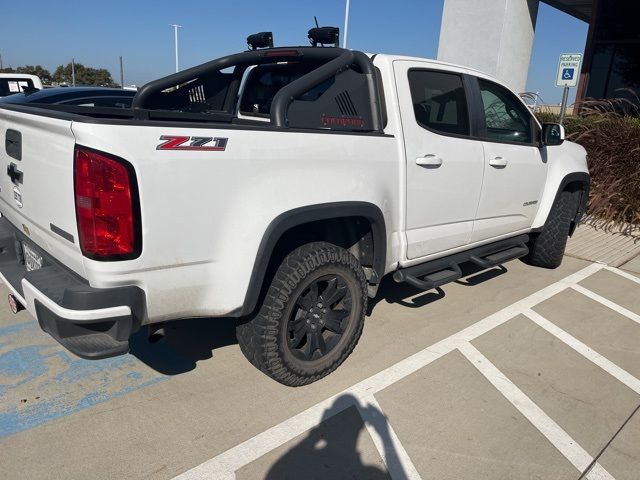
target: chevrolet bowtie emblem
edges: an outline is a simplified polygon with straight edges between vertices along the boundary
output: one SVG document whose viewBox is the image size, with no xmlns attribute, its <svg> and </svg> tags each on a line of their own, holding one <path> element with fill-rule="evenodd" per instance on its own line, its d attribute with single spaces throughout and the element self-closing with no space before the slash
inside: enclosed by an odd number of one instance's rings
<svg viewBox="0 0 640 480">
<path fill-rule="evenodd" d="M 7 174 L 10 178 L 12 182 L 12 183 L 17 184 L 15 185 L 23 183 L 23 172 L 19 171 L 15 163 L 11 163 L 7 168 Z"/>
</svg>

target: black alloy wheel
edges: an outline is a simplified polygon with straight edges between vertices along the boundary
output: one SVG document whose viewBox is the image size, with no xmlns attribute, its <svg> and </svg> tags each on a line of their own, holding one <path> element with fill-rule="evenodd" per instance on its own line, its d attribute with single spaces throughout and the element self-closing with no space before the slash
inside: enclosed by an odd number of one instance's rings
<svg viewBox="0 0 640 480">
<path fill-rule="evenodd" d="M 297 298 L 287 326 L 288 336 L 287 344 L 291 353 L 298 359 L 304 361 L 314 361 L 330 353 L 340 341 L 351 319 L 352 305 L 352 294 L 345 280 L 340 275 L 326 275 L 314 280 Z"/>
<path fill-rule="evenodd" d="M 301 386 L 314 382 L 334 371 L 351 353 L 359 340 L 363 327 L 368 298 L 367 293 L 367 283 L 362 266 L 348 250 L 326 242 L 313 242 L 301 246 L 289 253 L 281 262 L 271 281 L 260 309 L 256 316 L 237 326 L 237 336 L 240 347 L 247 359 L 262 372 L 281 383 L 290 386 Z"/>
</svg>

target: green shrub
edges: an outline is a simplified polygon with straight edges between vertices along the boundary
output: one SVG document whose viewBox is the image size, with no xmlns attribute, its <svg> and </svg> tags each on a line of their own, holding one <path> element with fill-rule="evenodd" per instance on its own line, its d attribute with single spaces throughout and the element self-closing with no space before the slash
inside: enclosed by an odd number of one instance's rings
<svg viewBox="0 0 640 480">
<path fill-rule="evenodd" d="M 588 213 L 605 225 L 625 223 L 640 225 L 640 118 L 620 113 L 622 111 L 636 115 L 640 112 L 625 100 L 596 101 L 584 102 L 580 116 L 570 116 L 565 118 L 565 127 L 567 134 L 567 139 L 580 144 L 587 150 L 589 167 L 591 178 L 591 189 L 588 207 Z M 541 122 L 557 122 L 557 116 L 546 112 L 537 115 Z"/>
</svg>

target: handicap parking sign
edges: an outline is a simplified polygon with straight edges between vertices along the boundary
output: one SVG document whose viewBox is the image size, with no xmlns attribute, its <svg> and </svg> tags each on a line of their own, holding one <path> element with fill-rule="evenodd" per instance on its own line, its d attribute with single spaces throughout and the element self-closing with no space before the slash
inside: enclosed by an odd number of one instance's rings
<svg viewBox="0 0 640 480">
<path fill-rule="evenodd" d="M 573 79 L 573 77 L 575 69 L 573 68 L 564 68 L 562 74 L 562 79 L 565 80 L 569 80 Z"/>
<path fill-rule="evenodd" d="M 581 65 L 582 55 L 580 54 L 561 54 L 559 62 L 557 76 L 556 85 L 560 87 L 573 87 L 577 86 L 577 82 L 579 75 Z"/>
</svg>

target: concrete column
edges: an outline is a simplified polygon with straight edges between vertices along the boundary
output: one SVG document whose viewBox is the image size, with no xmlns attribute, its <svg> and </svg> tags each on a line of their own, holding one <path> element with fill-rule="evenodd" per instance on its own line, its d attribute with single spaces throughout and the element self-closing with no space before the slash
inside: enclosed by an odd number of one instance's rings
<svg viewBox="0 0 640 480">
<path fill-rule="evenodd" d="M 539 0 L 445 0 L 439 43 L 438 60 L 469 66 L 490 74 L 505 83 L 518 93 L 525 91 L 537 15 Z"/>
</svg>

